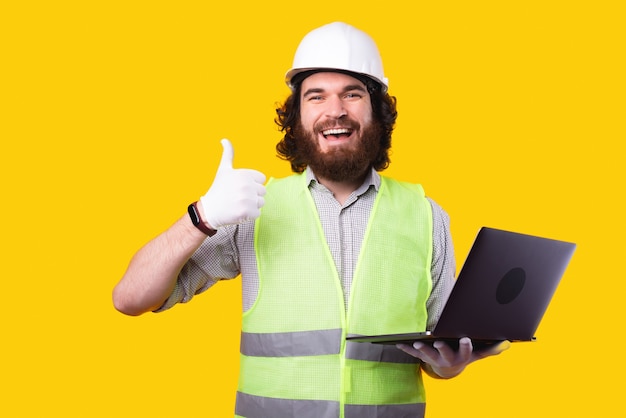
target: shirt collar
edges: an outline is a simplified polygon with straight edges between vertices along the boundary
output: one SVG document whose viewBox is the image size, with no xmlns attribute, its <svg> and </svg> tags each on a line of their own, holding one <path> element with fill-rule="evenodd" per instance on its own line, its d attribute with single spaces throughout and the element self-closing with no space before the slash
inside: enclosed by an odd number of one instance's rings
<svg viewBox="0 0 626 418">
<path fill-rule="evenodd" d="M 364 180 L 363 184 L 356 190 L 357 196 L 362 194 L 369 189 L 370 186 L 374 186 L 375 190 L 378 191 L 381 183 L 381 178 L 379 173 L 372 167 L 369 173 Z M 307 166 L 305 173 L 307 185 L 310 186 L 312 181 L 314 181 L 319 184 L 319 182 L 316 177 L 312 169 Z"/>
</svg>

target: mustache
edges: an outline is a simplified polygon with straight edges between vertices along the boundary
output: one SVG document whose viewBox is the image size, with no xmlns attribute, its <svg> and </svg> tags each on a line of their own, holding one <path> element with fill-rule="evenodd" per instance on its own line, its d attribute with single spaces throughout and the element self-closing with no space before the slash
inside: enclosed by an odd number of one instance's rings
<svg viewBox="0 0 626 418">
<path fill-rule="evenodd" d="M 316 132 L 321 132 L 325 130 L 339 127 L 344 128 L 348 128 L 352 130 L 360 130 L 360 124 L 356 121 L 350 118 L 346 117 L 341 118 L 336 120 L 329 120 L 321 122 L 314 124 L 313 129 Z"/>
</svg>

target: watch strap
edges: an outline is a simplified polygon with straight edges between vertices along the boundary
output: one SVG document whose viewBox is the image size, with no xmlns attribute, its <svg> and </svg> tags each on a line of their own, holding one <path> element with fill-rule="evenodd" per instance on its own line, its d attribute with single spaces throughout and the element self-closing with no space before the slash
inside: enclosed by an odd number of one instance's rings
<svg viewBox="0 0 626 418">
<path fill-rule="evenodd" d="M 217 231 L 213 229 L 208 228 L 202 220 L 201 215 L 200 217 L 200 212 L 197 206 L 197 201 L 192 203 L 188 207 L 188 213 L 194 226 L 196 227 L 205 234 L 210 237 L 214 235 Z"/>
</svg>

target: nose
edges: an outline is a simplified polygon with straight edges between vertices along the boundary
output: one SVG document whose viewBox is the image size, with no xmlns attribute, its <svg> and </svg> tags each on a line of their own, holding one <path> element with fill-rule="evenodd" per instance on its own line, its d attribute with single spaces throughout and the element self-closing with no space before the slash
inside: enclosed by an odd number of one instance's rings
<svg viewBox="0 0 626 418">
<path fill-rule="evenodd" d="M 326 113 L 328 117 L 337 119 L 342 117 L 347 114 L 344 104 L 340 97 L 334 96 L 329 98 L 327 102 L 327 106 Z"/>
</svg>

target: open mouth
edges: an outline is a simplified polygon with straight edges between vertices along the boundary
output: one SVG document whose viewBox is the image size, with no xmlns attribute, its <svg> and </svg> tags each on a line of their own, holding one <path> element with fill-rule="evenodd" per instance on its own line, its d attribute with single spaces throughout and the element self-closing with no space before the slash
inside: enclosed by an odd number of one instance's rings
<svg viewBox="0 0 626 418">
<path fill-rule="evenodd" d="M 331 128 L 333 129 L 328 129 L 321 131 L 321 134 L 325 137 L 323 138 L 331 140 L 334 139 L 345 139 L 349 137 L 353 133 L 353 129 L 345 128 Z"/>
</svg>

